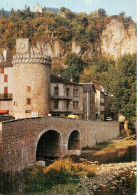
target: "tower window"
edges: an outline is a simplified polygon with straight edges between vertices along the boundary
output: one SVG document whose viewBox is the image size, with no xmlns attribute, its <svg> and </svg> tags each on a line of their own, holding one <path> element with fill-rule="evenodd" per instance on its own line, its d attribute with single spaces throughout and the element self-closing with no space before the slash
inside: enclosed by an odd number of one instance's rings
<svg viewBox="0 0 137 195">
<path fill-rule="evenodd" d="M 29 98 L 27 98 L 26 104 L 29 105 L 31 104 L 31 99 Z"/>
<path fill-rule="evenodd" d="M 27 92 L 31 92 L 31 86 L 27 86 Z"/>
<path fill-rule="evenodd" d="M 3 74 L 4 74 L 4 68 L 0 68 L 0 73 Z"/>
<path fill-rule="evenodd" d="M 4 94 L 8 94 L 8 87 L 4 87 Z"/>
<path fill-rule="evenodd" d="M 8 75 L 4 75 L 4 82 L 8 82 Z"/>
</svg>

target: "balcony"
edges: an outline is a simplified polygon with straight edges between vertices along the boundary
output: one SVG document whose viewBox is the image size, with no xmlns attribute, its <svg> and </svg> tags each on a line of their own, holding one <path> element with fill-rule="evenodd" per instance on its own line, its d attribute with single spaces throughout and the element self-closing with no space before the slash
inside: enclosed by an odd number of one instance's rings
<svg viewBox="0 0 137 195">
<path fill-rule="evenodd" d="M 65 100 L 72 100 L 72 98 L 71 97 L 63 96 L 51 96 L 51 100 L 52 99 Z"/>
<path fill-rule="evenodd" d="M 59 109 L 53 108 L 55 109 L 51 109 L 51 113 L 71 113 L 73 112 L 69 109 Z"/>
<path fill-rule="evenodd" d="M 8 94 L 0 94 L 0 101 L 7 100 L 12 100 L 12 94 L 10 93 Z"/>
</svg>

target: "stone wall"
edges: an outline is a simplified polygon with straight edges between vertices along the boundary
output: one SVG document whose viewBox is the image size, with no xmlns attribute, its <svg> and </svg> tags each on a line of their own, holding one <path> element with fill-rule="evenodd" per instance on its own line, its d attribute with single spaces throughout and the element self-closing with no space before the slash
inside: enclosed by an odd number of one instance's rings
<svg viewBox="0 0 137 195">
<path fill-rule="evenodd" d="M 0 122 L 12 120 L 16 119 L 14 118 L 16 117 L 9 116 L 0 116 Z"/>
<path fill-rule="evenodd" d="M 51 130 L 58 133 L 60 137 L 60 141 L 56 147 L 60 147 L 58 156 L 64 156 L 70 153 L 70 149 L 68 152 L 68 141 L 71 134 L 75 129 L 79 132 L 80 144 L 80 149 L 84 148 L 83 147 L 95 145 L 97 143 L 108 141 L 110 139 L 119 135 L 119 123 L 115 122 L 102 122 L 78 120 L 74 119 L 69 119 L 53 117 L 39 117 L 37 118 L 33 118 L 10 121 L 3 122 L 1 125 L 3 154 L 1 154 L 3 162 L 2 169 L 5 171 L 14 170 L 19 171 L 27 166 L 34 165 L 36 161 L 36 154 L 39 141 L 41 137 Z"/>
<path fill-rule="evenodd" d="M 38 116 L 44 116 L 48 115 L 50 108 L 50 69 L 51 61 L 50 57 L 48 57 L 40 55 L 18 54 L 17 55 L 13 57 L 13 115 L 17 118 L 25 118 L 30 117 L 34 114 Z"/>
</svg>

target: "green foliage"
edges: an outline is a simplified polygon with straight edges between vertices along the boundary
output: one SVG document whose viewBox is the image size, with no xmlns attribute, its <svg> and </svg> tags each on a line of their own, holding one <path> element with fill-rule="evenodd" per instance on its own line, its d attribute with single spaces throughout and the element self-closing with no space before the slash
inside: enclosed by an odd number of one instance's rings
<svg viewBox="0 0 137 195">
<path fill-rule="evenodd" d="M 125 55 L 119 58 L 116 63 L 116 67 L 111 67 L 109 68 L 105 78 L 104 77 L 103 82 L 105 89 L 106 89 L 108 94 L 113 95 L 111 98 L 114 106 L 114 110 L 118 113 L 120 113 L 124 115 L 129 120 L 133 122 L 135 119 L 135 105 L 136 101 L 135 88 L 136 84 L 135 83 L 135 74 L 136 60 L 136 56 L 134 53 L 133 55 L 127 54 L 129 55 Z"/>
<path fill-rule="evenodd" d="M 85 65 L 85 62 L 75 53 L 69 53 L 66 57 L 65 64 L 68 65 L 68 68 L 64 69 L 64 70 L 61 74 L 61 76 L 68 80 L 72 79 L 75 82 L 79 82 L 79 77 L 81 72 L 82 72 Z"/>
<path fill-rule="evenodd" d="M 2 8 L 1 13 L 1 18 L 5 18 L 5 12 L 4 8 Z"/>
<path fill-rule="evenodd" d="M 105 27 L 110 21 L 111 17 L 106 16 L 106 11 L 102 8 L 98 10 L 99 17 L 94 17 L 83 12 L 79 13 L 74 13 L 70 10 L 64 7 L 60 8 L 60 13 L 57 14 L 47 10 L 49 8 L 44 8 L 41 16 L 37 14 L 30 11 L 30 7 L 25 6 L 25 9 L 23 10 L 18 9 L 18 10 L 11 9 L 9 18 L 7 18 L 3 15 L 6 15 L 4 10 L 2 10 L 2 17 L 0 20 L 0 44 L 2 48 L 10 49 L 14 53 L 15 48 L 13 44 L 15 41 L 16 37 L 27 37 L 36 42 L 39 37 L 56 37 L 64 42 L 65 48 L 67 48 L 68 42 L 71 44 L 71 41 L 74 40 L 81 46 L 83 51 L 87 50 L 89 44 L 92 43 L 94 47 L 95 52 L 97 47 L 101 44 L 100 39 L 100 35 Z M 130 17 L 124 17 L 123 12 L 117 17 L 124 19 L 120 19 L 127 28 L 129 24 L 132 21 Z M 63 13 L 64 17 L 59 14 Z"/>
<path fill-rule="evenodd" d="M 102 8 L 98 9 L 99 18 L 100 17 L 106 17 L 107 15 L 106 16 L 106 11 L 103 9 Z"/>
<path fill-rule="evenodd" d="M 81 174 L 81 169 L 87 171 L 83 174 L 87 174 L 88 170 L 87 166 L 82 166 L 78 164 L 73 163 L 71 160 L 58 160 L 60 161 L 55 161 L 55 163 L 49 166 L 44 168 L 44 169 L 40 167 L 32 167 L 24 169 L 22 172 L 6 172 L 8 173 L 1 172 L 0 175 L 0 193 L 9 194 L 14 193 L 12 194 L 25 193 L 32 193 L 43 192 L 47 190 L 48 189 L 50 189 L 54 186 L 60 184 L 68 184 L 70 183 L 75 184 L 79 183 L 79 178 Z M 89 171 L 91 174 L 95 171 L 91 171 L 95 168 L 90 167 Z"/>
<path fill-rule="evenodd" d="M 91 62 L 90 61 L 91 65 L 85 68 L 82 75 L 81 76 L 81 81 L 86 82 L 91 82 L 91 81 L 97 84 L 103 84 L 102 82 L 103 78 L 105 78 L 109 68 L 112 67 L 114 67 L 114 61 L 111 60 L 106 57 L 105 57 L 101 55 L 99 56 L 94 56 Z"/>
<path fill-rule="evenodd" d="M 60 10 L 60 12 L 64 12 L 69 9 L 66 8 L 64 7 L 61 7 Z"/>
<path fill-rule="evenodd" d="M 121 57 L 115 62 L 104 57 L 103 56 L 95 57 L 93 59 L 90 66 L 84 68 L 83 74 L 81 74 L 80 80 L 82 81 L 91 82 L 91 81 L 97 84 L 101 84 L 105 88 L 106 92 L 110 97 L 111 101 L 113 105 L 113 111 L 116 113 L 120 113 L 124 115 L 128 119 L 130 123 L 130 127 L 132 127 L 135 120 L 136 110 L 136 96 L 135 92 L 136 86 L 135 78 L 136 70 L 135 72 L 136 62 L 136 55 L 134 54 L 132 55 L 128 54 Z"/>
<path fill-rule="evenodd" d="M 64 41 L 68 41 L 72 38 L 72 34 L 70 29 L 64 26 L 57 28 L 56 33 L 57 36 L 60 40 Z"/>
</svg>

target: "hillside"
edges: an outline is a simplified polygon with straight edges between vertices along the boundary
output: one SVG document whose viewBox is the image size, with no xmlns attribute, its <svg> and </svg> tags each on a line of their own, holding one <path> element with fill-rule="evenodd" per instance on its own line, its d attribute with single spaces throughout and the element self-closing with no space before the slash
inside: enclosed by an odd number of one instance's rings
<svg viewBox="0 0 137 195">
<path fill-rule="evenodd" d="M 73 52 L 79 55 L 83 59 L 89 62 L 93 59 L 93 56 L 102 54 L 108 56 L 114 60 L 120 56 L 126 53 L 133 53 L 137 52 L 137 47 L 135 43 L 137 42 L 135 23 L 133 21 L 130 17 L 126 17 L 122 15 L 112 16 L 107 16 L 105 10 L 101 9 L 98 10 L 98 16 L 94 15 L 94 12 L 88 15 L 85 13 L 80 13 L 76 14 L 65 8 L 61 10 L 57 13 L 52 13 L 58 11 L 58 9 L 52 8 L 45 8 L 51 11 L 43 11 L 42 15 L 35 14 L 31 12 L 29 8 L 26 9 L 26 10 L 19 11 L 11 10 L 11 12 L 5 12 L 5 15 L 9 15 L 9 18 L 0 18 L 0 40 L 1 50 L 6 49 L 12 50 L 13 53 L 15 53 L 15 41 L 16 37 L 26 37 L 30 38 L 32 45 L 33 52 L 36 53 L 39 51 L 36 49 L 40 47 L 40 51 L 46 55 L 50 55 L 53 60 L 53 64 L 56 63 L 55 57 L 56 58 L 60 59 L 61 63 L 64 63 L 63 59 L 69 52 Z"/>
<path fill-rule="evenodd" d="M 131 17 L 126 17 L 122 12 L 118 15 L 108 16 L 105 10 L 101 8 L 95 12 L 88 14 L 82 12 L 80 13 L 74 13 L 70 10 L 66 8 L 61 8 L 57 14 L 50 11 L 43 11 L 42 14 L 36 13 L 32 13 L 28 7 L 24 11 L 18 10 L 16 11 L 12 9 L 9 18 L 4 17 L 0 19 L 0 54 L 4 49 L 12 51 L 13 56 L 16 51 L 15 45 L 17 37 L 28 38 L 30 39 L 31 46 L 30 51 L 33 54 L 49 55 L 52 59 L 51 74 L 59 75 L 68 80 L 73 79 L 74 82 L 93 82 L 104 87 L 106 91 L 106 93 L 110 95 L 114 106 L 113 110 L 117 113 L 120 113 L 130 120 L 130 128 L 133 129 L 133 123 L 135 119 L 135 75 L 135 70 L 137 46 L 136 44 L 137 40 L 135 24 Z"/>
</svg>

